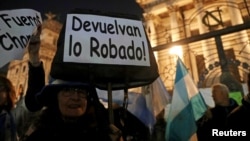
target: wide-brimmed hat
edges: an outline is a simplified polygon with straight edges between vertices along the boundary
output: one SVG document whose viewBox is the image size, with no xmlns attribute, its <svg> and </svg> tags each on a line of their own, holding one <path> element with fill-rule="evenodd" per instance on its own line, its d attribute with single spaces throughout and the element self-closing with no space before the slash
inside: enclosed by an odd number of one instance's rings
<svg viewBox="0 0 250 141">
<path fill-rule="evenodd" d="M 49 84 L 43 87 L 41 91 L 40 92 L 36 94 L 36 98 L 39 103 L 45 106 L 52 105 L 50 104 L 56 103 L 56 99 L 58 92 L 62 90 L 64 88 L 70 87 L 75 88 L 85 88 L 83 89 L 89 90 L 90 89 L 90 85 L 86 83 L 80 82 L 71 81 L 67 81 L 60 79 L 55 79 Z"/>
</svg>

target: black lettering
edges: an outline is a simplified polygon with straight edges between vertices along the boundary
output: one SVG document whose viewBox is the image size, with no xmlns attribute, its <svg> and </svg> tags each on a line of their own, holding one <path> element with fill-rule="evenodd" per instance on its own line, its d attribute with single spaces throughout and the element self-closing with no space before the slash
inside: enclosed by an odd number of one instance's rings
<svg viewBox="0 0 250 141">
<path fill-rule="evenodd" d="M 9 18 L 4 18 L 9 15 L 5 14 L 2 14 L 1 16 L 0 14 L 0 17 L 6 24 L 10 29 L 11 27 L 11 25 L 7 22 L 12 20 Z"/>
<path fill-rule="evenodd" d="M 23 48 L 25 47 L 26 43 L 21 42 L 18 38 L 14 36 L 13 38 L 9 33 L 6 33 L 6 34 L 11 41 L 13 42 L 17 49 L 19 45 L 20 46 Z"/>
<path fill-rule="evenodd" d="M 102 24 L 100 22 L 99 26 L 100 24 L 100 31 L 101 33 L 105 33 L 106 35 L 107 32 L 106 23 Z M 102 27 L 102 25 L 103 25 L 103 26 Z"/>
<path fill-rule="evenodd" d="M 22 23 L 24 23 L 26 25 L 30 25 L 30 22 L 27 22 L 27 18 L 23 16 L 21 16 Z"/>
<path fill-rule="evenodd" d="M 97 23 L 91 22 L 95 32 L 97 32 L 97 30 L 99 26 L 100 23 L 98 21 Z"/>
<path fill-rule="evenodd" d="M 41 25 L 41 23 L 40 19 L 38 15 L 35 15 L 37 16 L 33 18 L 34 21 L 36 25 Z M 33 25 L 33 24 L 32 23 L 32 25 Z"/>
<path fill-rule="evenodd" d="M 109 47 L 110 47 L 110 58 L 116 58 L 117 57 L 117 48 L 116 45 L 111 43 L 111 38 L 109 39 Z M 112 53 L 112 52 L 114 52 Z M 114 54 L 113 54 L 114 53 Z"/>
<path fill-rule="evenodd" d="M 77 57 L 81 55 L 82 49 L 81 43 L 79 42 L 77 42 L 73 43 L 72 40 L 72 35 L 70 35 L 69 46 L 69 56 L 71 56 L 72 54 L 72 49 L 73 51 L 73 55 L 76 56 L 77 56 Z"/>
<path fill-rule="evenodd" d="M 91 25 L 89 21 L 85 21 L 83 24 L 83 29 L 88 32 L 91 31 L 90 25 Z"/>
<path fill-rule="evenodd" d="M 7 51 L 12 49 L 13 47 L 13 45 L 7 46 L 3 43 L 5 43 L 4 39 L 8 38 L 7 37 L 6 35 L 1 35 L 0 38 L 0 44 L 6 51 L 7 49 Z"/>
<path fill-rule="evenodd" d="M 107 29 L 110 34 L 115 34 L 114 27 L 114 25 L 110 24 L 108 24 Z"/>
<path fill-rule="evenodd" d="M 138 27 L 134 27 L 134 35 L 136 38 L 139 34 L 139 37 L 141 37 L 140 29 Z"/>
<path fill-rule="evenodd" d="M 30 38 L 30 35 L 25 35 L 27 36 L 22 35 L 18 37 L 14 36 L 12 36 L 8 33 L 6 33 L 0 36 L 0 45 L 6 50 L 11 50 L 15 47 L 17 48 L 22 47 L 20 48 L 25 48 Z M 9 43 L 8 47 L 7 44 L 5 43 Z"/>
<path fill-rule="evenodd" d="M 24 25 L 20 19 L 19 17 L 14 18 L 14 16 L 12 19 L 16 24 L 20 26 L 24 26 Z"/>
<path fill-rule="evenodd" d="M 37 17 L 28 16 L 27 19 L 28 19 L 30 24 L 27 24 L 30 25 L 31 23 L 32 27 L 34 25 L 33 22 L 37 25 L 37 21 L 36 18 L 38 18 L 38 23 L 40 23 L 38 15 L 36 15 Z"/>
<path fill-rule="evenodd" d="M 131 26 L 128 26 L 127 29 L 127 34 L 130 36 L 134 36 L 134 34 Z"/>
<path fill-rule="evenodd" d="M 136 57 L 138 60 L 142 60 L 142 51 L 140 47 L 137 47 L 136 50 Z"/>
<path fill-rule="evenodd" d="M 98 52 L 99 44 L 98 40 L 96 38 L 92 37 L 90 39 L 90 55 L 92 58 L 94 53 L 99 57 L 100 57 L 100 53 Z"/>
<path fill-rule="evenodd" d="M 76 42 L 74 45 L 73 51 L 75 56 L 78 56 L 76 57 L 80 56 L 81 52 L 82 52 L 81 43 L 80 42 Z"/>
<path fill-rule="evenodd" d="M 120 46 L 119 51 L 119 57 L 122 59 L 127 59 L 126 53 L 126 49 L 125 46 L 121 45 L 123 46 Z"/>
<path fill-rule="evenodd" d="M 69 42 L 69 56 L 73 55 L 72 54 L 72 35 L 70 35 Z"/>
<path fill-rule="evenodd" d="M 128 46 L 127 50 L 127 54 L 129 58 L 129 59 L 134 60 L 135 59 L 134 46 L 134 42 L 132 41 L 131 40 L 132 44 L 131 46 Z"/>
<path fill-rule="evenodd" d="M 118 26 L 123 36 L 125 33 L 126 29 L 127 28 L 123 25 L 124 26 L 120 25 Z"/>
<path fill-rule="evenodd" d="M 118 35 L 119 33 L 117 22 L 116 20 L 114 21 L 115 23 L 116 34 Z"/>
<path fill-rule="evenodd" d="M 72 30 L 75 31 L 79 31 L 81 28 L 81 21 L 78 17 L 74 16 L 73 15 L 73 19 L 71 20 L 73 20 L 72 25 Z M 78 26 L 77 24 L 78 22 Z"/>
<path fill-rule="evenodd" d="M 106 44 L 103 44 L 101 48 L 101 51 L 102 57 L 107 58 L 109 51 L 108 53 L 108 48 Z"/>
<path fill-rule="evenodd" d="M 146 54 L 145 49 L 144 42 L 142 42 L 143 51 L 144 57 L 145 62 L 146 60 Z"/>
<path fill-rule="evenodd" d="M 28 38 L 24 36 L 20 36 L 20 41 L 22 44 L 22 46 L 20 47 L 24 48 L 28 42 L 30 40 L 26 39 Z"/>
</svg>

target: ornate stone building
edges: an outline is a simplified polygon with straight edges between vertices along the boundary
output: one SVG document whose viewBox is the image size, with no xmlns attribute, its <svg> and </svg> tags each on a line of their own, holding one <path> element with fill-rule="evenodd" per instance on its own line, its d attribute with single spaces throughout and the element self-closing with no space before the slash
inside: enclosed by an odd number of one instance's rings
<svg viewBox="0 0 250 141">
<path fill-rule="evenodd" d="M 222 82 L 229 86 L 231 91 L 241 91 L 241 83 L 245 82 L 246 73 L 249 73 L 250 35 L 250 0 L 136 0 L 144 10 L 144 23 L 147 34 L 156 57 L 159 69 L 160 75 L 167 89 L 171 91 L 174 85 L 175 73 L 175 68 L 176 54 L 170 54 L 174 46 L 179 48 L 178 54 L 183 60 L 198 87 L 208 87 L 217 82 Z M 52 59 L 56 50 L 56 42 L 62 25 L 53 19 L 54 14 L 48 14 L 46 19 L 43 24 L 41 51 L 41 58 L 46 69 L 46 75 L 48 76 Z M 13 61 L 9 66 L 8 76 L 13 82 L 17 89 L 22 85 L 26 90 L 27 84 L 27 54 L 25 54 L 22 61 Z"/>
<path fill-rule="evenodd" d="M 250 43 L 249 45 L 250 27 L 250 0 L 136 0 L 143 8 L 145 12 L 145 27 L 152 46 L 157 58 L 160 74 L 168 90 L 171 90 L 174 84 L 175 74 L 175 62 L 176 54 L 174 55 L 170 53 L 174 47 L 179 47 L 178 55 L 182 58 L 185 64 L 191 73 L 194 80 L 198 87 L 208 87 L 217 82 L 225 83 L 229 87 L 231 91 L 241 91 L 241 83 L 245 82 L 246 75 L 249 71 L 249 63 Z"/>
</svg>

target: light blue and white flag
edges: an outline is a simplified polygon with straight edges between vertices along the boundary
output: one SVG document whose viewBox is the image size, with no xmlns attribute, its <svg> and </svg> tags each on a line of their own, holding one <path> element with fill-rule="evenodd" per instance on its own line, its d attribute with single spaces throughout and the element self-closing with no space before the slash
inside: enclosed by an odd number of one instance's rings
<svg viewBox="0 0 250 141">
<path fill-rule="evenodd" d="M 129 89 L 128 96 L 128 103 L 127 110 L 133 114 L 134 115 L 152 131 L 154 126 L 156 122 L 156 116 L 158 116 L 170 101 L 171 97 L 164 85 L 164 84 L 160 77 L 158 77 L 154 82 L 146 86 L 144 86 L 140 88 Z M 112 93 L 112 101 L 120 106 L 123 106 L 124 94 L 124 90 L 113 90 Z M 108 91 L 97 89 L 96 88 L 99 99 L 101 99 L 103 103 L 108 101 L 107 92 Z"/>
<path fill-rule="evenodd" d="M 154 82 L 149 85 L 145 86 L 142 87 L 142 93 L 144 96 L 145 97 L 147 106 L 149 110 L 153 113 L 155 117 L 157 117 L 171 100 L 171 96 L 168 92 L 161 78 L 159 76 Z"/>
<path fill-rule="evenodd" d="M 165 141 L 187 141 L 195 134 L 197 129 L 196 125 L 196 121 L 204 114 L 207 108 L 207 107 L 203 98 L 194 82 L 180 58 L 178 58 L 177 62 L 176 73 L 175 84 L 169 113 L 167 117 L 167 123 Z"/>
<path fill-rule="evenodd" d="M 146 100 L 144 96 L 140 93 L 132 92 L 128 92 L 128 101 L 127 110 L 133 114 L 135 116 L 143 123 L 148 127 L 150 131 L 151 131 L 156 121 L 156 120 L 153 113 L 151 111 L 147 106 Z M 115 90 L 113 91 L 112 92 L 112 101 L 120 106 L 123 106 L 124 92 L 123 90 Z M 97 91 L 98 96 L 102 101 L 102 103 L 108 102 L 107 91 L 98 89 L 96 89 Z"/>
</svg>

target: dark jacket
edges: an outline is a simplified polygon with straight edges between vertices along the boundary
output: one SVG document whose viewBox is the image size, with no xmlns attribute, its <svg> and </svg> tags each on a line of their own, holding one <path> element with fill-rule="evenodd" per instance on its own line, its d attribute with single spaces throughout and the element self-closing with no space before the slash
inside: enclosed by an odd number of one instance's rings
<svg viewBox="0 0 250 141">
<path fill-rule="evenodd" d="M 34 123 L 34 131 L 28 136 L 23 140 L 26 141 L 41 141 L 50 140 L 71 141 L 76 141 L 80 140 L 89 141 L 110 141 L 108 123 L 102 121 L 98 122 L 98 120 L 94 120 L 95 117 L 91 116 L 91 114 L 88 114 L 82 117 L 78 120 L 73 122 L 65 122 L 56 111 L 49 109 L 45 109 L 47 110 L 44 110 L 41 118 L 37 120 L 38 121 Z M 104 118 L 104 120 L 106 116 L 104 113 L 103 115 L 98 118 Z"/>
<path fill-rule="evenodd" d="M 215 129 L 222 131 L 226 129 L 226 119 L 229 113 L 238 106 L 237 102 L 235 100 L 231 99 L 230 100 L 230 105 L 226 107 L 218 106 L 217 104 L 214 108 L 208 109 L 208 110 L 204 116 L 200 119 L 198 120 L 197 125 L 198 129 L 197 130 L 197 136 L 199 141 L 209 141 L 214 139 L 216 138 L 212 136 L 212 130 Z"/>
<path fill-rule="evenodd" d="M 228 130 L 239 131 L 246 131 L 246 137 L 245 137 L 240 140 L 246 140 L 250 141 L 250 103 L 249 103 L 243 99 L 242 100 L 242 105 L 233 110 L 228 116 L 227 121 L 227 126 Z"/>
<path fill-rule="evenodd" d="M 100 102 L 97 95 L 96 90 L 92 85 L 90 89 L 89 88 L 88 104 L 86 113 L 81 117 L 79 119 L 69 122 L 62 119 L 56 98 L 58 96 L 55 94 L 51 94 L 48 100 L 54 100 L 53 102 L 46 106 L 46 108 L 42 110 L 40 115 L 35 119 L 32 125 L 32 132 L 28 132 L 27 136 L 23 137 L 21 141 L 42 141 L 49 140 L 72 141 L 76 141 L 80 140 L 89 141 L 110 141 L 110 131 L 108 119 L 108 113 L 104 106 Z M 42 64 L 38 67 L 33 67 L 29 63 L 29 71 L 28 88 L 27 93 L 25 99 L 25 103 L 28 109 L 33 112 L 41 110 L 43 107 L 42 103 L 39 103 L 36 98 L 36 94 L 41 91 L 45 85 L 44 74 L 44 70 Z"/>
<path fill-rule="evenodd" d="M 2 110 L 2 107 L 0 107 L 0 141 L 17 141 L 17 139 L 16 126 L 14 122 L 14 118 L 11 112 L 10 111 Z"/>
<path fill-rule="evenodd" d="M 29 68 L 28 75 L 28 86 L 27 91 L 25 97 L 25 104 L 28 110 L 32 112 L 35 112 L 41 110 L 43 106 L 37 102 L 36 98 L 36 94 L 41 91 L 41 90 L 45 85 L 45 73 L 43 68 L 43 64 L 42 61 L 39 67 L 33 67 L 30 63 L 28 64 Z"/>
</svg>

